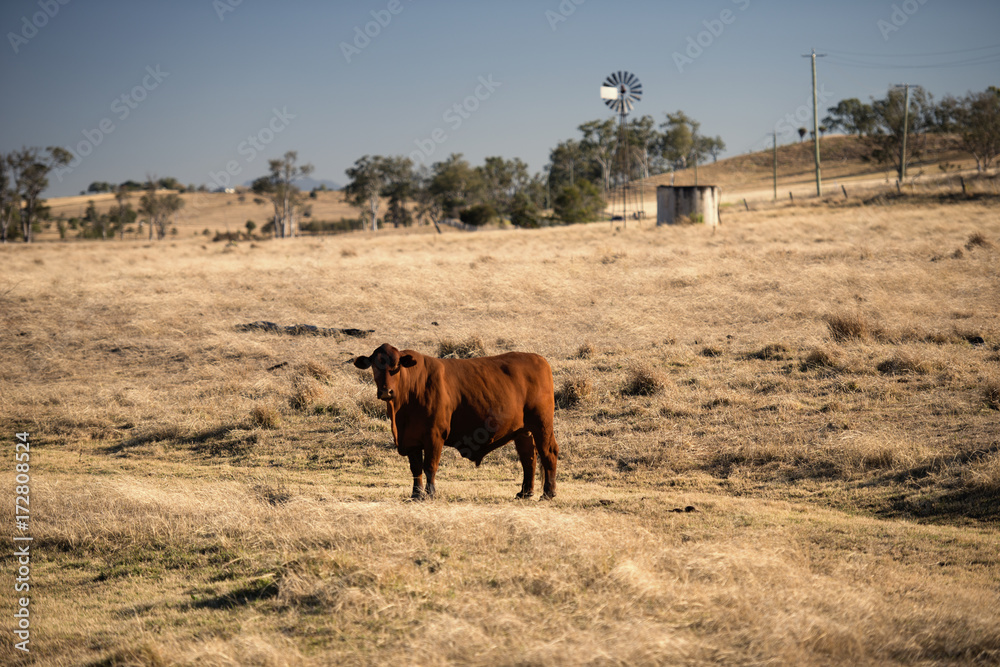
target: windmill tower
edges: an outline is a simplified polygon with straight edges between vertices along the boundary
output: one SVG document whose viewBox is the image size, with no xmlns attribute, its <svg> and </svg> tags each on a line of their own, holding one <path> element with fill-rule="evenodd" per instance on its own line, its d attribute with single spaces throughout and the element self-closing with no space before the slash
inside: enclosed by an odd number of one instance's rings
<svg viewBox="0 0 1000 667">
<path fill-rule="evenodd" d="M 618 113 L 618 132 L 612 171 L 612 177 L 616 180 L 611 199 L 612 221 L 620 209 L 623 223 L 627 224 L 630 207 L 636 218 L 644 217 L 643 203 L 641 194 L 631 182 L 632 166 L 632 148 L 626 117 L 642 96 L 642 86 L 635 74 L 625 71 L 618 71 L 607 77 L 600 89 L 600 95 L 607 106 Z"/>
</svg>

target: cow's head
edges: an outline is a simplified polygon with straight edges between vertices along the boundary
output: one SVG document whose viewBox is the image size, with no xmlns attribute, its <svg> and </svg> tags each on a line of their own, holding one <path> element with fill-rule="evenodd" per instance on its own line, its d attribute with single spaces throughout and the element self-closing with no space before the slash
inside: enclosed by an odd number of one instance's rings
<svg viewBox="0 0 1000 667">
<path fill-rule="evenodd" d="M 383 344 L 370 355 L 357 357 L 354 361 L 354 365 L 360 369 L 372 368 L 377 390 L 377 395 L 380 400 L 391 401 L 397 394 L 399 380 L 400 369 L 412 367 L 418 362 L 412 355 L 401 355 L 398 349 L 388 344 Z"/>
</svg>

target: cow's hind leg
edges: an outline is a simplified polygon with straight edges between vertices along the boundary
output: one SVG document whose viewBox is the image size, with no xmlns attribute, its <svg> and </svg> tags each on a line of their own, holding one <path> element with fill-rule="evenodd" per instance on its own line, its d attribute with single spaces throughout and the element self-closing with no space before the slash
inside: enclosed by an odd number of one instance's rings
<svg viewBox="0 0 1000 667">
<path fill-rule="evenodd" d="M 517 453 L 523 468 L 523 479 L 521 491 L 515 497 L 519 499 L 526 499 L 532 497 L 534 485 L 536 456 L 534 439 L 530 433 L 525 432 L 515 437 L 514 441 Z"/>
<path fill-rule="evenodd" d="M 534 438 L 544 475 L 543 499 L 553 499 L 556 494 L 556 473 L 558 450 L 558 446 L 555 439 L 551 419 L 542 419 L 537 429 L 533 431 Z"/>
<path fill-rule="evenodd" d="M 408 452 L 409 463 L 411 472 L 413 479 L 413 487 L 411 497 L 412 500 L 421 500 L 426 497 L 423 479 L 423 450 L 418 448 Z"/>
</svg>

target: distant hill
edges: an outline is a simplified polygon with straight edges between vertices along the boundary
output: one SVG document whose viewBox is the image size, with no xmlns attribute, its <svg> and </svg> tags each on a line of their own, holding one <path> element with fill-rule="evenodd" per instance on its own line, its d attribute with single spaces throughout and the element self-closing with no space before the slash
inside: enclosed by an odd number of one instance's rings
<svg viewBox="0 0 1000 667">
<path fill-rule="evenodd" d="M 321 186 L 325 185 L 328 190 L 341 190 L 343 186 L 331 180 L 325 179 L 320 180 L 309 177 L 301 178 L 295 181 L 296 186 L 305 191 L 310 191 Z M 248 187 L 252 186 L 253 179 L 247 181 L 242 184 Z"/>
</svg>

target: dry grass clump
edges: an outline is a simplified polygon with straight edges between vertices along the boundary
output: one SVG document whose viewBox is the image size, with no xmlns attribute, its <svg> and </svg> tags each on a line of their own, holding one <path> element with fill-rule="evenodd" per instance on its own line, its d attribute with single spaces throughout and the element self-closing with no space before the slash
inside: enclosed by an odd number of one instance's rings
<svg viewBox="0 0 1000 667">
<path fill-rule="evenodd" d="M 289 400 L 291 407 L 296 410 L 303 411 L 308 410 L 324 394 L 322 386 L 314 379 L 310 376 L 298 376 L 294 381 L 292 394 Z"/>
<path fill-rule="evenodd" d="M 648 396 L 660 393 L 666 385 L 666 381 L 662 373 L 647 365 L 635 366 L 630 370 L 627 378 L 621 389 L 621 394 L 627 396 Z"/>
<path fill-rule="evenodd" d="M 779 343 L 773 343 L 765 346 L 759 350 L 746 354 L 744 358 L 749 359 L 755 359 L 767 361 L 780 361 L 788 358 L 789 348 L 783 344 Z"/>
<path fill-rule="evenodd" d="M 596 351 L 593 345 L 589 342 L 586 342 L 579 346 L 575 356 L 579 359 L 586 360 L 592 358 Z"/>
<path fill-rule="evenodd" d="M 825 316 L 825 320 L 833 340 L 839 342 L 849 341 L 886 340 L 888 336 L 886 330 L 871 318 L 859 313 L 844 313 Z"/>
<path fill-rule="evenodd" d="M 464 359 L 487 356 L 487 349 L 483 340 L 478 336 L 472 335 L 464 341 L 458 342 L 448 339 L 443 340 L 439 343 L 438 354 L 439 358 L 455 358 Z"/>
<path fill-rule="evenodd" d="M 911 353 L 905 352 L 899 352 L 888 359 L 878 364 L 876 369 L 881 373 L 887 375 L 928 374 L 932 369 L 932 365 Z"/>
<path fill-rule="evenodd" d="M 329 368 L 323 364 L 314 360 L 308 360 L 303 366 L 303 371 L 304 373 L 321 382 L 329 383 L 333 379 L 333 374 Z"/>
<path fill-rule="evenodd" d="M 267 429 L 274 429 L 278 428 L 281 422 L 280 413 L 273 407 L 266 405 L 256 405 L 251 409 L 249 417 L 250 423 L 253 427 Z"/>
<path fill-rule="evenodd" d="M 970 251 L 978 247 L 990 250 L 995 249 L 996 245 L 982 233 L 977 231 L 970 235 L 965 245 L 965 248 Z"/>
<path fill-rule="evenodd" d="M 558 408 L 569 408 L 577 406 L 589 400 L 593 394 L 593 385 L 588 377 L 580 375 L 574 375 L 564 380 L 560 387 L 555 393 L 555 401 Z"/>
<path fill-rule="evenodd" d="M 799 368 L 803 371 L 816 369 L 831 370 L 839 370 L 841 367 L 841 357 L 837 351 L 824 348 L 815 348 L 806 355 Z"/>
<path fill-rule="evenodd" d="M 982 391 L 982 395 L 987 406 L 994 410 L 1000 410 L 1000 377 L 995 376 L 986 380 Z"/>
<path fill-rule="evenodd" d="M 723 356 L 724 352 L 721 348 L 713 346 L 704 346 L 700 352 L 700 355 L 709 358 L 717 358 Z"/>
</svg>

